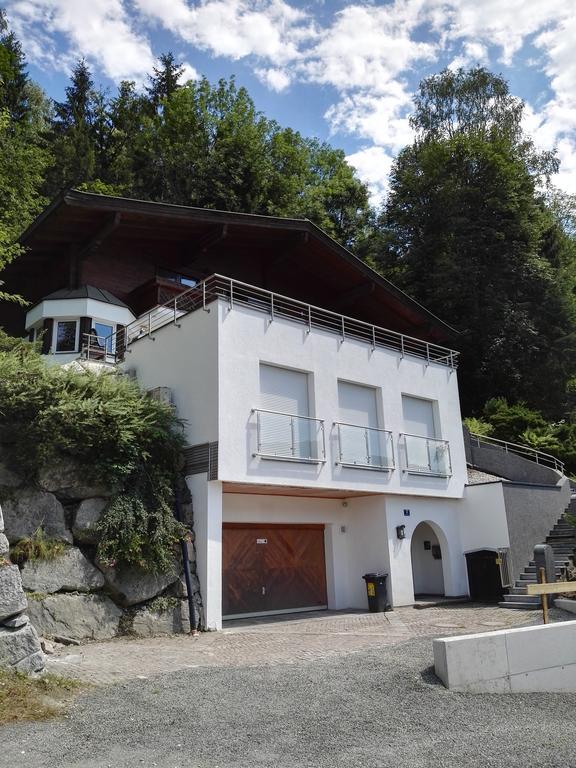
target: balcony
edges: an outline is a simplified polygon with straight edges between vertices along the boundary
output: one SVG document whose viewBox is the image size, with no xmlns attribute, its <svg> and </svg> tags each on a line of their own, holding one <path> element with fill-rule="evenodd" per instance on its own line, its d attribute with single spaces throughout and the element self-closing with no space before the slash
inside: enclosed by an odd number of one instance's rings
<svg viewBox="0 0 576 768">
<path fill-rule="evenodd" d="M 338 450 L 338 464 L 345 467 L 353 467 L 383 471 L 392 471 L 395 466 L 392 433 L 388 431 L 339 422 L 333 424 L 336 429 Z"/>
<path fill-rule="evenodd" d="M 207 278 L 196 286 L 184 291 L 181 285 L 156 278 L 137 290 L 142 290 L 145 297 L 141 304 L 136 299 L 140 300 L 140 294 L 132 296 L 135 311 L 140 312 L 139 307 L 159 303 L 146 315 L 141 317 L 126 327 L 126 345 L 118 345 L 117 361 L 124 360 L 125 347 L 145 336 L 150 336 L 158 329 L 178 321 L 182 316 L 200 309 L 208 311 L 213 301 L 224 300 L 230 310 L 240 306 L 266 314 L 272 323 L 277 319 L 287 320 L 304 326 L 307 333 L 319 330 L 337 335 L 343 342 L 349 340 L 366 344 L 374 351 L 378 348 L 393 350 L 402 357 L 420 358 L 428 365 L 434 364 L 448 367 L 452 371 L 456 370 L 458 363 L 458 353 L 451 349 L 342 315 L 223 276 L 215 274 Z M 160 285 L 171 292 L 171 298 L 163 303 L 159 300 L 165 297 L 156 291 Z"/>
<path fill-rule="evenodd" d="M 261 409 L 255 409 L 251 412 L 256 415 L 257 439 L 257 448 L 254 455 L 261 458 L 294 462 L 319 464 L 325 462 L 325 437 L 323 420 L 307 417 Z"/>
<path fill-rule="evenodd" d="M 452 470 L 449 445 L 448 441 L 439 439 L 407 434 L 400 434 L 400 444 L 403 452 L 404 464 L 403 470 L 410 474 L 417 474 L 429 476 L 448 477 L 452 476 Z"/>
</svg>

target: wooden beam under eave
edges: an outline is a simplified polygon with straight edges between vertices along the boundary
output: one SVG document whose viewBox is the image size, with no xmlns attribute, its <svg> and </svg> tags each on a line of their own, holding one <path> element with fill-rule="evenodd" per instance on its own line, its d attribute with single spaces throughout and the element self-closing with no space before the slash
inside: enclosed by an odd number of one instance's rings
<svg viewBox="0 0 576 768">
<path fill-rule="evenodd" d="M 290 260 L 299 249 L 301 247 L 308 244 L 309 240 L 309 233 L 305 231 L 283 239 L 280 245 L 276 249 L 276 254 L 270 259 L 264 262 L 263 267 L 263 287 L 269 287 L 269 279 L 272 272 Z"/>
<path fill-rule="evenodd" d="M 336 301 L 339 306 L 346 306 L 352 304 L 358 300 L 367 296 L 373 293 L 376 287 L 374 282 L 370 281 L 370 282 L 367 281 L 357 286 L 351 288 L 345 291 L 341 292 L 335 297 Z"/>
<path fill-rule="evenodd" d="M 182 259 L 181 266 L 184 268 L 191 265 L 203 256 L 207 254 L 210 249 L 227 238 L 229 231 L 229 225 L 226 223 L 212 226 L 206 233 L 197 239 L 192 247 Z"/>
<path fill-rule="evenodd" d="M 122 214 L 117 212 L 109 216 L 103 226 L 93 234 L 89 240 L 77 247 L 71 247 L 70 254 L 70 276 L 69 281 L 71 289 L 79 287 L 80 276 L 81 272 L 80 266 L 82 261 L 90 254 L 99 249 L 104 241 L 117 229 L 121 222 Z"/>
</svg>

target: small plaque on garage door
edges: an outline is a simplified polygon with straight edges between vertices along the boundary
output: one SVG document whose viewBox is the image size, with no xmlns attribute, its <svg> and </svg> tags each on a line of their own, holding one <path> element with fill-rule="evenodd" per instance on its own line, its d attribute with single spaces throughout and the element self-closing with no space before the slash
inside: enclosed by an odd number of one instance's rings
<svg viewBox="0 0 576 768">
<path fill-rule="evenodd" d="M 268 542 L 267 538 L 257 538 L 256 541 L 257 544 L 267 544 Z"/>
</svg>

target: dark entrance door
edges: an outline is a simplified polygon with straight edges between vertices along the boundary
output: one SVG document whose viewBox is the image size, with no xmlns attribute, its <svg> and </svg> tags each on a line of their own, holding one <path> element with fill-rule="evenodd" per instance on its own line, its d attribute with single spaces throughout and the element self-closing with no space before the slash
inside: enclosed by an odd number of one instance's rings
<svg viewBox="0 0 576 768">
<path fill-rule="evenodd" d="M 223 526 L 223 616 L 231 615 L 325 607 L 327 603 L 324 543 L 324 525 L 223 524 Z"/>
<path fill-rule="evenodd" d="M 502 586 L 497 552 L 488 550 L 483 550 L 466 554 L 469 585 L 471 599 L 481 602 L 498 602 L 502 600 L 504 590 Z"/>
</svg>

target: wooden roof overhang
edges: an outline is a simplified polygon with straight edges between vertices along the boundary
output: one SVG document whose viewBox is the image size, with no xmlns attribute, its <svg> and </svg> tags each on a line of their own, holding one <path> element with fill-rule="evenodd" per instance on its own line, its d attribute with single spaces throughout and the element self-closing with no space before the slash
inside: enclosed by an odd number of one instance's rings
<svg viewBox="0 0 576 768">
<path fill-rule="evenodd" d="M 30 226 L 19 239 L 28 251 L 10 266 L 7 273 L 16 277 L 32 267 L 49 269 L 50 260 L 69 252 L 77 261 L 104 248 L 119 253 L 129 251 L 172 270 L 199 278 L 218 273 L 390 329 L 442 343 L 454 338 L 457 332 L 363 262 L 308 220 L 283 218 L 221 211 L 122 198 L 70 190 L 59 196 Z"/>
</svg>

